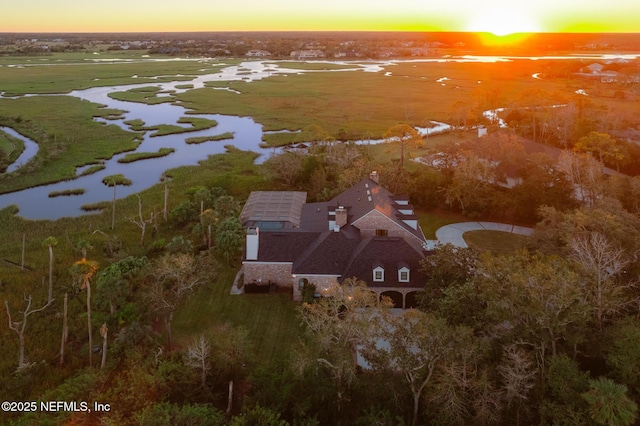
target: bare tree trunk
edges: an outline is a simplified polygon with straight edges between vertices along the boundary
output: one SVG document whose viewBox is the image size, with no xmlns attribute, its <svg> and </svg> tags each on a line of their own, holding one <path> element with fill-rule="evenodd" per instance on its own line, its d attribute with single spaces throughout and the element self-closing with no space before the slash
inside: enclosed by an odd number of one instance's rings
<svg viewBox="0 0 640 426">
<path fill-rule="evenodd" d="M 28 316 L 34 313 L 39 312 L 50 306 L 51 302 L 48 302 L 39 309 L 31 310 L 31 306 L 32 300 L 31 296 L 23 297 L 28 304 L 23 312 L 23 320 L 19 322 L 13 322 L 11 316 L 8 303 L 5 299 L 5 306 L 9 322 L 9 328 L 17 333 L 19 337 L 19 352 L 18 369 L 21 369 L 27 366 L 24 355 L 25 337 L 24 339 Z"/>
<path fill-rule="evenodd" d="M 101 363 L 101 367 L 99 368 L 103 369 L 106 363 L 107 350 L 108 336 L 108 329 L 106 325 L 106 323 L 103 323 L 100 330 L 101 336 L 103 337 L 102 358 Z"/>
<path fill-rule="evenodd" d="M 51 303 L 53 299 L 53 283 L 52 278 L 53 256 L 53 249 L 52 245 L 49 245 L 49 252 L 50 256 L 49 263 L 49 280 L 48 299 L 48 303 Z"/>
<path fill-rule="evenodd" d="M 210 223 L 208 226 L 208 238 L 207 236 L 208 249 L 210 249 L 212 245 L 211 243 L 212 241 L 212 227 Z"/>
<path fill-rule="evenodd" d="M 62 366 L 64 362 L 65 350 L 65 345 L 68 339 L 68 325 L 67 321 L 68 313 L 68 297 L 67 293 L 65 293 L 63 305 L 63 325 L 61 342 L 60 357 L 60 365 Z"/>
<path fill-rule="evenodd" d="M 228 415 L 230 414 L 232 409 L 233 393 L 233 381 L 230 381 L 229 384 L 228 399 L 228 403 L 226 413 Z"/>
<path fill-rule="evenodd" d="M 89 280 L 86 281 L 87 297 L 87 321 L 88 327 L 89 349 L 89 365 L 92 366 L 92 355 L 93 351 L 92 338 L 91 315 L 91 306 L 90 302 L 91 296 L 91 288 Z"/>
<path fill-rule="evenodd" d="M 21 271 L 24 271 L 25 257 L 26 236 L 26 233 L 23 233 L 22 244 L 21 264 Z"/>
<path fill-rule="evenodd" d="M 171 324 L 173 317 L 173 312 L 172 312 L 168 314 L 170 315 L 165 319 L 165 324 L 167 335 L 167 348 L 169 352 L 171 351 L 172 337 L 171 328 Z"/>
</svg>

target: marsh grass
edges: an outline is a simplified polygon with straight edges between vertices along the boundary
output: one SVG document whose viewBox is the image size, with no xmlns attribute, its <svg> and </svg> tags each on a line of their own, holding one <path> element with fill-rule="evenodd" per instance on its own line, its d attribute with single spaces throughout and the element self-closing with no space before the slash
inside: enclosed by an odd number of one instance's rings
<svg viewBox="0 0 640 426">
<path fill-rule="evenodd" d="M 48 194 L 48 197 L 51 198 L 62 196 L 70 196 L 81 195 L 85 193 L 85 189 L 81 188 L 75 188 L 77 189 L 72 189 L 57 191 L 53 191 Z"/>
<path fill-rule="evenodd" d="M 191 125 L 191 127 L 183 127 L 175 125 L 167 125 L 163 124 L 158 126 L 150 127 L 143 127 L 142 130 L 157 130 L 150 136 L 152 137 L 163 136 L 173 134 L 178 134 L 198 131 L 212 128 L 218 125 L 217 121 L 199 117 L 181 117 L 178 121 L 178 123 Z"/>
<path fill-rule="evenodd" d="M 125 131 L 116 126 L 102 124 L 94 121 L 92 117 L 106 117 L 110 115 L 120 115 L 120 111 L 104 109 L 99 105 L 68 96 L 50 96 L 10 99 L 0 99 L 0 124 L 13 128 L 38 143 L 39 149 L 35 157 L 27 164 L 11 174 L 10 179 L 5 176 L 0 178 L 0 193 L 22 189 L 46 183 L 51 183 L 74 178 L 77 166 L 94 163 L 110 158 L 117 153 L 135 149 L 139 144 L 134 133 Z"/>
<path fill-rule="evenodd" d="M 113 54 L 96 56 L 90 53 L 56 54 L 45 57 L 0 57 L 0 64 L 4 65 L 3 70 L 3 89 L 8 96 L 21 95 L 31 93 L 51 94 L 56 93 L 66 93 L 70 91 L 92 87 L 147 83 L 152 84 L 164 81 L 189 81 L 195 76 L 219 71 L 223 67 L 236 62 L 228 59 L 224 65 L 214 60 L 204 63 L 199 59 L 183 61 L 158 61 L 153 58 L 142 58 L 142 52 L 118 52 Z M 94 61 L 108 58 L 114 60 L 100 63 Z M 47 64 L 56 64 L 55 71 Z M 120 58 L 132 60 L 130 61 L 116 61 Z"/>
<path fill-rule="evenodd" d="M 0 152 L 4 153 L 4 157 L 5 156 L 8 163 L 9 164 L 13 163 L 20 155 L 24 150 L 25 146 L 23 141 L 8 134 L 0 130 Z M 0 169 L 3 167 L 0 165 Z"/>
<path fill-rule="evenodd" d="M 307 62 L 299 61 L 273 61 L 275 62 L 270 62 L 266 65 L 276 65 L 282 69 L 316 70 L 343 70 L 347 69 L 360 68 L 356 65 L 349 65 L 337 64 L 329 62 L 317 61 L 311 61 Z"/>
<path fill-rule="evenodd" d="M 154 86 L 137 88 L 122 92 L 114 92 L 109 94 L 110 98 L 122 101 L 137 102 L 152 105 L 167 103 L 174 101 L 174 98 L 171 94 L 171 92 L 163 91 L 159 88 Z M 168 96 L 157 96 L 160 94 L 168 94 Z"/>
<path fill-rule="evenodd" d="M 299 142 L 300 135 L 296 133 L 268 133 L 262 135 L 263 146 L 268 147 L 277 147 L 284 146 Z"/>
<path fill-rule="evenodd" d="M 89 167 L 79 174 L 79 176 L 84 176 L 99 172 L 100 171 L 105 169 L 106 165 L 102 163 L 98 164 L 96 164 Z"/>
</svg>

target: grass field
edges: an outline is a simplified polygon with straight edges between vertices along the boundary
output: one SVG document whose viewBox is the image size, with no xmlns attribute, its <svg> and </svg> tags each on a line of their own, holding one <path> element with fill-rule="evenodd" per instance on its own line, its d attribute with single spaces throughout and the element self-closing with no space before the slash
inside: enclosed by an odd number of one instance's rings
<svg viewBox="0 0 640 426">
<path fill-rule="evenodd" d="M 225 61 L 194 59 L 184 59 L 178 60 L 164 57 L 148 58 L 142 51 L 103 53 L 96 55 L 84 53 L 62 53 L 49 56 L 19 57 L 0 57 L 0 65 L 3 65 L 2 72 L 3 89 L 7 96 L 31 93 L 66 93 L 73 90 L 91 87 L 127 84 L 154 83 L 161 81 L 187 81 L 198 75 L 215 72 L 235 61 Z"/>
</svg>

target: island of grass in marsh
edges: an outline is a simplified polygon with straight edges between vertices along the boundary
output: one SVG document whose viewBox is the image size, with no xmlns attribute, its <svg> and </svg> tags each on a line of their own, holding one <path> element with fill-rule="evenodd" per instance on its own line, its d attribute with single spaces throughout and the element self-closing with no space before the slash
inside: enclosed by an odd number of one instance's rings
<svg viewBox="0 0 640 426">
<path fill-rule="evenodd" d="M 178 123 L 191 125 L 191 127 L 183 127 L 175 125 L 167 125 L 163 124 L 158 126 L 140 128 L 144 130 L 156 130 L 156 132 L 151 135 L 151 137 L 162 136 L 174 134 L 178 134 L 198 131 L 212 128 L 218 125 L 217 121 L 199 117 L 183 117 L 178 120 Z"/>
<path fill-rule="evenodd" d="M 93 117 L 104 117 L 120 115 L 121 111 L 105 109 L 100 105 L 69 96 L 44 96 L 40 97 L 23 97 L 12 99 L 0 98 L 0 124 L 10 127 L 38 143 L 39 149 L 34 158 L 25 165 L 11 174 L 11 179 L 0 180 L 0 193 L 18 190 L 43 184 L 56 182 L 76 177 L 76 169 L 79 165 L 96 163 L 102 160 L 110 158 L 117 153 L 134 150 L 139 144 L 135 133 L 126 131 L 117 126 L 103 124 L 95 121 Z"/>
<path fill-rule="evenodd" d="M 156 152 L 140 152 L 127 154 L 123 157 L 117 160 L 120 163 L 131 163 L 137 161 L 148 159 L 164 157 L 176 151 L 174 148 L 161 148 Z"/>
<path fill-rule="evenodd" d="M 158 87 L 154 86 L 149 86 L 147 87 L 137 88 L 122 92 L 117 92 L 109 93 L 109 97 L 116 100 L 142 103 L 152 105 L 171 102 L 175 100 L 172 95 L 173 91 L 164 91 Z"/>
<path fill-rule="evenodd" d="M 72 196 L 81 195 L 85 193 L 85 189 L 81 188 L 75 188 L 77 189 L 72 189 L 57 191 L 53 191 L 48 194 L 48 197 L 51 198 L 62 196 Z"/>
<path fill-rule="evenodd" d="M 196 137 L 188 138 L 184 141 L 188 144 L 199 144 L 207 142 L 221 141 L 231 139 L 233 138 L 234 134 L 233 132 L 226 132 L 220 135 L 210 136 Z"/>
<path fill-rule="evenodd" d="M 501 254 L 512 253 L 517 250 L 525 248 L 529 239 L 527 236 L 500 231 L 484 230 L 468 231 L 463 234 L 463 238 L 469 247 L 481 251 L 489 251 L 494 254 Z"/>
</svg>

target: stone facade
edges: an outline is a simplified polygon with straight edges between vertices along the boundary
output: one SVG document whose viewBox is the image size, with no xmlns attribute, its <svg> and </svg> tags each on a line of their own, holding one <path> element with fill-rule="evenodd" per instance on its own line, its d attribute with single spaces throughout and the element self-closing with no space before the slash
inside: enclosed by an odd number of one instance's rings
<svg viewBox="0 0 640 426">
<path fill-rule="evenodd" d="M 243 262 L 244 268 L 244 283 L 253 283 L 266 285 L 270 284 L 274 284 L 280 287 L 290 287 L 293 285 L 292 268 L 292 263 L 290 262 L 273 263 L 265 262 Z"/>
</svg>

